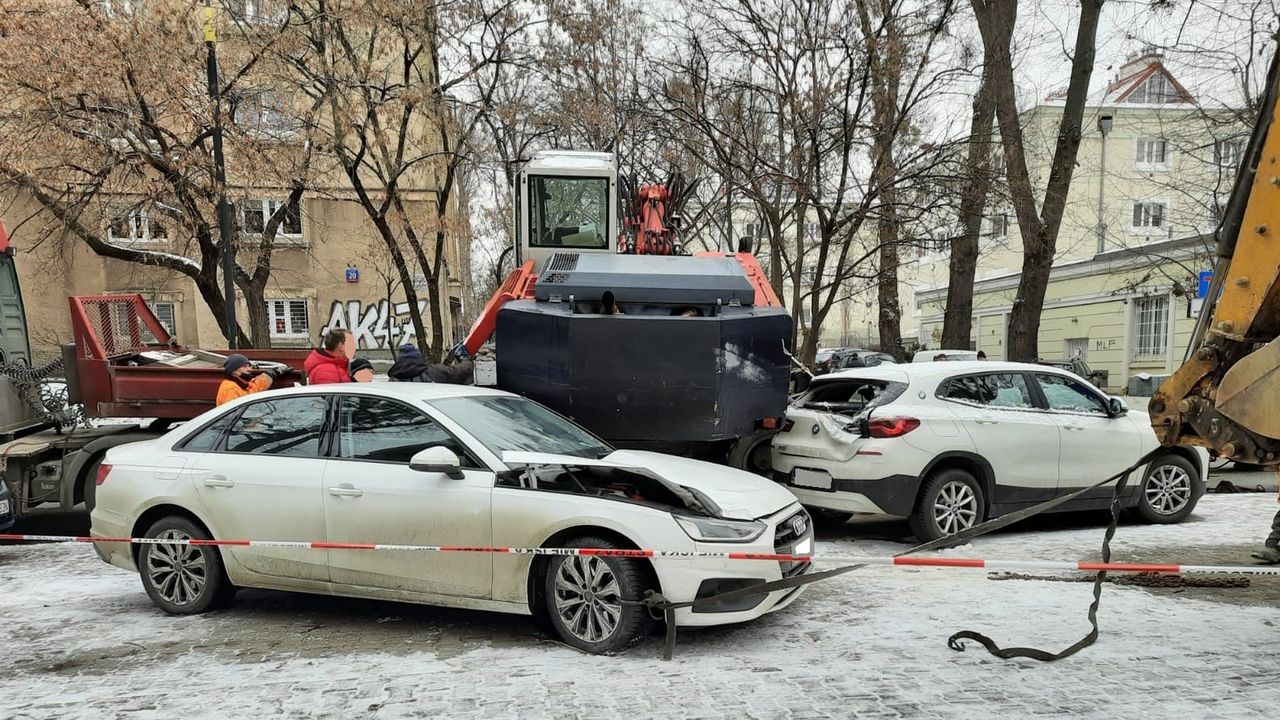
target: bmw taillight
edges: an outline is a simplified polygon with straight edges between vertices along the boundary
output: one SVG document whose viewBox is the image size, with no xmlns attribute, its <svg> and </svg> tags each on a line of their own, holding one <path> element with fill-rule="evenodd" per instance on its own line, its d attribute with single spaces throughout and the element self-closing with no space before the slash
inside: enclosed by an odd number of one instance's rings
<svg viewBox="0 0 1280 720">
<path fill-rule="evenodd" d="M 908 433 L 920 426 L 920 420 L 909 417 L 884 417 L 869 420 L 867 428 L 871 438 L 892 438 L 899 437 Z"/>
<path fill-rule="evenodd" d="M 100 486 L 104 484 L 112 468 L 112 466 L 105 464 L 100 464 L 95 477 L 95 485 Z"/>
</svg>

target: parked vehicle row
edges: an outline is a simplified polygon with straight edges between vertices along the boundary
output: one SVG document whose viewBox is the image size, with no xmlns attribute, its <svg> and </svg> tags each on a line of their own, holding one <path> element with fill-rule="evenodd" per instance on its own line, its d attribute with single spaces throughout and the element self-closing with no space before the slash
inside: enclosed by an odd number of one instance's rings
<svg viewBox="0 0 1280 720">
<path fill-rule="evenodd" d="M 842 522 L 855 512 L 907 517 L 915 535 L 928 540 L 961 531 L 993 517 L 1073 491 L 1119 471 L 1156 446 L 1151 426 L 1073 374 L 1040 365 L 978 362 L 929 362 L 843 370 L 820 377 L 793 404 L 772 448 L 773 479 L 718 465 L 657 453 L 615 449 L 576 424 L 524 397 L 486 388 L 432 384 L 344 384 L 284 389 L 240 398 L 152 440 L 112 448 L 98 472 L 91 533 L 96 537 L 281 540 L 420 545 L 636 548 L 663 550 L 811 554 L 813 519 Z M 542 615 L 565 641 L 588 652 L 616 651 L 644 636 L 653 620 L 648 610 L 629 602 L 654 589 L 673 602 L 690 601 L 807 572 L 809 563 L 701 559 L 659 564 L 636 558 L 473 553 L 370 552 L 363 550 L 97 542 L 98 554 L 109 563 L 139 572 L 145 592 L 166 613 L 195 614 L 226 604 L 239 587 L 258 587 Z M 1202 493 L 1209 460 L 1205 452 L 1173 447 L 1138 472 L 1123 501 L 1148 522 L 1177 522 L 1188 516 Z M 800 595 L 798 587 L 676 612 L 679 626 L 739 623 L 788 606 Z M 1061 509 L 1106 507 L 1113 491 L 1103 486 Z"/>
</svg>

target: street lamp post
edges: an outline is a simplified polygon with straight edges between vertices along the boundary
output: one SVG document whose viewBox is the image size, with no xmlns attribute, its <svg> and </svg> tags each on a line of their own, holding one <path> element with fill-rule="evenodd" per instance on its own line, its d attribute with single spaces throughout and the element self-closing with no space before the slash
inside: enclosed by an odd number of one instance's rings
<svg viewBox="0 0 1280 720">
<path fill-rule="evenodd" d="M 221 259 L 225 305 L 225 320 L 228 340 L 232 349 L 237 349 L 239 333 L 236 318 L 234 276 L 235 268 L 231 211 L 227 198 L 221 110 L 221 93 L 218 76 L 216 45 L 216 11 L 209 0 L 205 0 L 204 36 L 207 53 L 207 66 L 208 92 L 213 102 L 213 126 L 211 131 L 215 177 L 218 196 L 217 209 L 218 225 L 221 244 Z"/>
<path fill-rule="evenodd" d="M 1113 115 L 1101 115 L 1098 119 L 1097 126 L 1101 134 L 1101 162 L 1099 182 L 1097 229 L 1097 253 L 1103 253 L 1106 249 L 1105 196 L 1105 185 L 1107 161 L 1107 140 L 1113 125 Z"/>
</svg>

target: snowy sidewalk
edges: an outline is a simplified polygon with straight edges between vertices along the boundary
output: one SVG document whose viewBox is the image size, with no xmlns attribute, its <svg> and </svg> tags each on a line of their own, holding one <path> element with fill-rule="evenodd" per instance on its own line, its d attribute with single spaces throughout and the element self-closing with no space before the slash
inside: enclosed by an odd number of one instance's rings
<svg viewBox="0 0 1280 720">
<path fill-rule="evenodd" d="M 1086 633 L 1091 584 L 1036 581 L 992 582 L 983 571 L 867 568 L 815 586 L 790 609 L 741 627 L 681 632 L 675 661 L 663 662 L 659 637 L 618 658 L 585 656 L 545 639 L 528 618 L 271 592 L 243 592 L 230 610 L 202 617 L 166 617 L 151 605 L 135 576 L 100 563 L 89 546 L 0 546 L 0 651 L 7 671 L 0 678 L 0 718 L 401 717 L 462 718 L 808 718 L 857 717 L 957 718 L 1071 715 L 1086 718 L 1237 718 L 1274 716 L 1279 703 L 1277 608 L 1190 599 L 1183 593 L 1105 586 L 1099 643 L 1074 657 L 1051 665 L 998 661 L 977 647 L 960 654 L 946 648 L 945 638 L 960 629 L 977 629 L 1002 644 L 1061 649 Z M 1222 545 L 1246 547 L 1264 534 L 1277 505 L 1271 495 L 1209 495 L 1188 523 L 1172 526 L 1123 525 L 1114 544 L 1116 560 L 1224 561 Z M 1005 532 L 950 553 L 994 558 L 1077 559 L 1097 557 L 1101 526 Z M 902 544 L 872 539 L 855 523 L 837 538 L 821 541 L 818 552 L 878 554 L 902 549 Z M 1211 590 L 1229 602 L 1241 590 Z M 1254 579 L 1255 589 L 1280 580 Z"/>
</svg>

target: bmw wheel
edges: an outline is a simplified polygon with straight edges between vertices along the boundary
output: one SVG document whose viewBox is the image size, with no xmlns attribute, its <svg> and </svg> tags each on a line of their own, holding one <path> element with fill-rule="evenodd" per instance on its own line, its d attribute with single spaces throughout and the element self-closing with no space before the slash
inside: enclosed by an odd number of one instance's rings
<svg viewBox="0 0 1280 720">
<path fill-rule="evenodd" d="M 592 654 L 617 652 L 634 644 L 646 635 L 652 624 L 647 607 L 625 604 L 622 600 L 639 600 L 651 584 L 642 561 L 624 558 L 587 556 L 555 557 L 548 565 L 544 581 L 547 610 L 554 629 L 566 643 Z M 583 537 L 567 543 L 565 547 L 580 547 L 618 549 L 617 544 L 598 537 Z"/>
<path fill-rule="evenodd" d="M 1146 522 L 1164 524 L 1181 522 L 1192 512 L 1201 494 L 1201 481 L 1195 468 L 1187 459 L 1177 455 L 1166 455 L 1158 458 L 1150 464 L 1141 487 L 1135 513 Z"/>
<path fill-rule="evenodd" d="M 138 555 L 138 567 L 145 590 L 154 603 L 167 613 L 181 615 L 202 613 L 223 605 L 229 601 L 235 590 L 226 575 L 218 548 L 211 546 L 199 546 L 181 543 L 149 543 L 142 546 Z M 162 540 L 185 541 L 196 539 L 210 539 L 208 533 L 189 519 L 179 516 L 169 516 L 154 523 L 144 536 Z"/>
<path fill-rule="evenodd" d="M 960 469 L 953 468 L 941 470 L 929 477 L 909 519 L 909 524 L 914 535 L 922 541 L 929 541 L 949 536 L 971 528 L 984 521 L 986 509 L 982 488 L 972 474 Z"/>
</svg>

